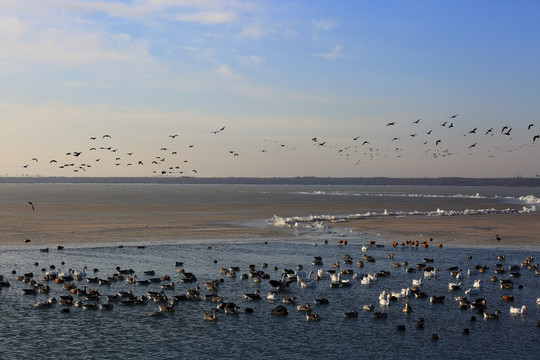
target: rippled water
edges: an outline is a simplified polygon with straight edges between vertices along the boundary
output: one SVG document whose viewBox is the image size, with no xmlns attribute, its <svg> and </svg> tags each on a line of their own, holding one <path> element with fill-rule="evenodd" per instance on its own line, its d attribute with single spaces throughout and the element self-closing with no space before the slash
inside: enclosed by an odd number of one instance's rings
<svg viewBox="0 0 540 360">
<path fill-rule="evenodd" d="M 142 249 L 132 247 L 67 248 L 63 251 L 15 250 L 3 251 L 0 272 L 12 285 L 0 290 L 0 312 L 3 316 L 0 332 L 3 358 L 37 357 L 90 359 L 147 358 L 320 358 L 325 357 L 352 358 L 417 356 L 421 358 L 474 358 L 505 357 L 519 354 L 520 358 L 537 359 L 540 312 L 535 302 L 540 295 L 540 276 L 536 276 L 534 270 L 521 269 L 522 276 L 514 279 L 514 289 L 502 290 L 497 282 L 490 282 L 495 263 L 501 263 L 506 269 L 511 264 L 519 264 L 527 256 L 540 257 L 540 251 L 531 248 L 503 250 L 505 261 L 498 261 L 501 250 L 448 248 L 412 248 L 370 247 L 367 252 L 376 258 L 376 263 L 365 263 L 365 268 L 357 268 L 356 261 L 362 254 L 360 240 L 350 237 L 346 246 L 324 245 L 318 239 L 315 247 L 311 241 L 290 241 L 274 240 L 254 243 L 215 243 L 210 250 L 204 245 L 152 245 Z M 88 268 L 90 277 L 94 268 L 100 269 L 95 275 L 104 278 L 113 274 L 116 267 L 133 269 L 143 279 L 142 271 L 155 270 L 157 276 L 171 275 L 176 288 L 165 292 L 171 297 L 210 279 L 224 279 L 218 289 L 218 294 L 241 307 L 238 315 L 217 314 L 217 322 L 205 322 L 202 315 L 216 305 L 205 300 L 180 302 L 175 311 L 159 318 L 149 317 L 148 313 L 158 310 L 154 303 L 136 306 L 115 305 L 112 311 L 93 311 L 72 307 L 70 313 L 62 313 L 59 305 L 46 309 L 35 309 L 33 303 L 68 293 L 58 284 L 50 283 L 51 294 L 22 295 L 23 283 L 16 280 L 12 270 L 19 274 L 33 272 L 38 280 L 42 277 L 42 270 L 53 264 L 62 270 Z M 219 272 L 220 267 L 241 266 L 241 273 L 247 273 L 249 263 L 269 273 L 272 279 L 279 279 L 283 268 L 294 269 L 302 263 L 305 271 L 330 268 L 346 253 L 355 260 L 353 265 L 341 265 L 356 272 L 373 273 L 384 268 L 392 273 L 367 287 L 349 276 L 352 288 L 331 289 L 329 279 L 320 280 L 315 288 L 302 288 L 295 282 L 281 296 L 296 296 L 299 304 L 309 303 L 320 317 L 319 322 L 306 321 L 305 314 L 288 304 L 289 316 L 283 317 L 271 316 L 271 309 L 279 304 L 266 301 L 266 295 L 272 288 L 266 280 L 256 283 L 252 279 L 228 278 Z M 402 311 L 404 300 L 399 299 L 383 310 L 378 306 L 378 296 L 383 291 L 398 291 L 411 285 L 412 280 L 423 277 L 421 272 L 406 273 L 404 267 L 394 268 L 392 263 L 406 261 L 413 266 L 427 257 L 434 257 L 433 266 L 440 268 L 439 277 L 432 279 L 423 279 L 423 290 L 430 295 L 446 295 L 444 304 L 430 304 L 427 299 L 408 298 L 414 312 L 406 316 Z M 478 296 L 486 298 L 489 311 L 502 310 L 499 320 L 486 320 L 471 310 L 461 310 L 452 298 L 472 286 L 473 280 L 481 278 L 484 285 Z M 101 294 L 113 294 L 120 290 L 131 290 L 137 295 L 144 295 L 147 290 L 160 291 L 159 283 L 146 286 L 128 284 L 122 281 L 106 286 L 74 281 L 77 286 L 98 289 Z M 451 266 L 458 266 L 465 271 L 477 264 L 488 265 L 490 269 L 486 273 L 463 277 L 461 291 L 448 291 L 448 282 L 457 282 L 446 269 Z M 174 265 L 175 260 L 184 262 L 183 270 L 195 273 L 198 279 L 197 283 L 182 283 Z M 362 311 L 362 304 L 375 304 L 375 311 L 388 311 L 388 319 L 374 320 L 370 313 Z M 509 306 L 527 305 L 529 311 L 523 316 L 509 314 Z M 247 301 L 242 294 L 260 289 L 263 301 Z M 359 318 L 345 319 L 343 312 L 359 310 Z M 322 256 L 324 265 L 320 267 L 310 265 L 314 256 Z M 329 298 L 329 305 L 314 305 L 314 298 Z M 425 330 L 413 327 L 419 317 L 425 318 Z M 514 303 L 503 303 L 501 295 L 515 295 Z M 396 331 L 395 326 L 405 324 L 405 332 Z M 244 313 L 246 306 L 255 309 L 252 314 Z M 470 328 L 470 335 L 462 334 L 462 328 Z M 438 334 L 439 341 L 430 340 L 433 333 Z M 394 253 L 394 260 L 385 258 L 388 253 Z M 471 315 L 476 315 L 477 322 L 470 322 Z M 496 274 L 502 278 L 509 278 L 507 274 Z M 261 263 L 268 263 L 268 268 L 261 268 Z"/>
</svg>

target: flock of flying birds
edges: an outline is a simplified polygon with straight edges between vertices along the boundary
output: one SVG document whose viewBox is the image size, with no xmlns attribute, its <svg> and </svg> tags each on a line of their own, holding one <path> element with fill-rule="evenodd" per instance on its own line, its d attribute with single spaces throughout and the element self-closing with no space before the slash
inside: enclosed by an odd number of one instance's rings
<svg viewBox="0 0 540 360">
<path fill-rule="evenodd" d="M 134 151 L 123 152 L 109 142 L 114 138 L 110 135 L 106 134 L 99 137 L 93 136 L 89 138 L 91 142 L 96 142 L 86 151 L 83 150 L 66 152 L 62 161 L 55 159 L 48 160 L 49 164 L 54 165 L 63 170 L 70 170 L 75 173 L 85 173 L 104 161 L 113 161 L 113 166 L 144 166 L 150 163 L 152 170 L 152 174 L 161 176 L 172 175 L 196 175 L 198 170 L 189 168 L 187 159 L 181 157 L 179 152 L 180 148 L 176 142 L 162 147 L 156 153 L 153 158 L 147 159 L 138 158 Z M 33 157 L 30 164 L 26 164 L 21 167 L 26 169 L 39 162 L 38 157 Z M 210 132 L 216 136 L 224 131 L 226 127 L 221 128 Z M 178 134 L 171 134 L 167 137 L 172 141 L 181 136 Z M 196 146 L 191 144 L 186 146 L 188 150 L 192 149 Z M 237 152 L 231 150 L 230 153 L 234 156 L 239 156 Z M 88 160 L 87 154 L 91 154 L 92 159 Z"/>
<path fill-rule="evenodd" d="M 515 129 L 506 125 L 499 129 L 493 127 L 484 129 L 472 125 L 465 129 L 463 124 L 458 123 L 458 113 L 435 125 L 420 118 L 407 124 L 408 132 L 403 135 L 403 130 L 399 130 L 383 142 L 358 135 L 344 141 L 337 142 L 333 139 L 326 140 L 319 137 L 312 137 L 311 142 L 313 146 L 336 154 L 348 161 L 354 161 L 356 165 L 379 158 L 404 157 L 411 148 L 422 151 L 419 158 L 441 158 L 450 157 L 460 154 L 471 155 L 482 147 L 489 158 L 495 158 L 496 152 L 512 152 L 534 146 L 540 135 L 533 133 L 535 126 L 532 122 L 522 129 Z M 197 176 L 197 170 L 193 168 L 187 159 L 182 159 L 179 150 L 178 143 L 171 143 L 160 148 L 153 158 L 137 158 L 136 152 L 124 152 L 111 145 L 112 135 L 106 134 L 99 137 L 89 137 L 91 141 L 102 146 L 92 146 L 85 150 L 66 152 L 62 160 L 50 159 L 48 164 L 55 165 L 60 169 L 67 170 L 77 173 L 85 173 L 95 166 L 106 161 L 113 161 L 114 166 L 141 166 L 150 165 L 154 176 Z M 303 141 L 293 143 L 289 140 L 265 139 L 259 152 L 264 153 L 279 151 L 293 151 L 306 145 Z M 386 133 L 392 128 L 403 129 L 397 121 L 387 122 L 381 132 Z M 26 169 L 40 161 L 35 157 L 22 167 Z M 225 130 L 224 126 L 209 132 L 213 135 L 221 134 Z M 530 137 L 531 141 L 515 140 L 513 135 L 517 131 L 522 132 L 515 139 Z M 227 150 L 230 157 L 238 157 L 239 153 L 234 150 Z M 466 145 L 456 140 L 456 135 L 462 135 Z M 167 135 L 171 141 L 179 137 L 179 134 Z M 490 142 L 488 138 L 495 139 L 495 146 Z M 194 148 L 194 145 L 187 145 L 187 150 Z M 523 131 L 529 134 L 524 136 Z"/>
<path fill-rule="evenodd" d="M 365 160 L 373 160 L 379 157 L 403 157 L 407 148 L 413 145 L 422 150 L 421 158 L 441 158 L 454 156 L 459 154 L 472 155 L 474 150 L 480 148 L 484 143 L 484 149 L 489 158 L 495 158 L 495 152 L 512 152 L 532 146 L 540 138 L 540 134 L 530 135 L 530 141 L 517 144 L 513 136 L 513 128 L 505 125 L 500 130 L 493 127 L 480 130 L 476 125 L 464 130 L 455 130 L 464 128 L 462 124 L 456 124 L 459 114 L 455 114 L 440 123 L 440 127 L 431 123 L 425 126 L 421 118 L 407 124 L 410 129 L 405 135 L 401 132 L 389 138 L 382 144 L 375 144 L 375 141 L 357 136 L 353 137 L 351 142 L 344 146 L 337 144 L 331 144 L 317 137 L 312 138 L 313 145 L 317 147 L 330 147 L 336 149 L 339 155 L 349 160 L 354 160 L 358 166 Z M 463 135 L 469 141 L 466 146 L 461 147 L 456 140 L 456 135 Z M 493 148 L 485 140 L 487 138 L 495 137 L 497 145 Z M 396 127 L 397 121 L 386 123 L 385 128 Z M 532 133 L 535 124 L 531 123 L 525 128 Z M 522 133 L 518 138 L 522 139 L 524 137 Z"/>
</svg>

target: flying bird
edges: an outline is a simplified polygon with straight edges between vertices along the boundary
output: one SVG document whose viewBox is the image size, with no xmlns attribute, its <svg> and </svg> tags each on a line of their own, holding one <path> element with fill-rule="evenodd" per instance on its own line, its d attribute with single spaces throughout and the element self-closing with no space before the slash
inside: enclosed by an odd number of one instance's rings
<svg viewBox="0 0 540 360">
<path fill-rule="evenodd" d="M 474 129 L 468 132 L 468 134 L 471 134 L 476 133 L 477 128 L 475 127 Z"/>
<path fill-rule="evenodd" d="M 32 208 L 33 212 L 35 209 L 34 204 L 30 201 L 28 201 L 28 204 L 30 204 Z"/>
<path fill-rule="evenodd" d="M 101 137 L 103 138 L 111 138 L 111 136 L 107 134 L 106 134 Z"/>
<path fill-rule="evenodd" d="M 470 144 L 469 148 L 475 147 L 477 144 L 478 143 L 475 143 L 471 145 Z"/>
<path fill-rule="evenodd" d="M 370 142 L 368 141 L 364 141 L 362 144 L 362 146 L 366 144 L 370 144 Z"/>
<path fill-rule="evenodd" d="M 175 138 L 180 135 L 176 134 L 172 134 L 174 135 L 169 135 L 169 137 L 174 139 Z"/>
<path fill-rule="evenodd" d="M 446 120 L 445 122 L 440 125 L 444 127 L 445 125 L 446 127 L 447 122 Z"/>
<path fill-rule="evenodd" d="M 212 134 L 217 134 L 221 132 L 225 129 L 225 126 L 221 128 L 220 129 L 215 131 L 211 131 Z"/>
<path fill-rule="evenodd" d="M 532 123 L 528 125 L 528 130 L 530 130 L 532 126 L 533 128 L 534 124 L 533 125 Z"/>
<path fill-rule="evenodd" d="M 440 140 L 436 140 L 436 146 L 443 140 L 438 139 Z"/>
<path fill-rule="evenodd" d="M 485 134 L 486 135 L 490 133 L 492 133 L 493 129 L 494 128 L 491 128 L 487 130 Z"/>
<path fill-rule="evenodd" d="M 456 114 L 449 117 L 449 118 L 453 119 L 457 117 L 459 114 Z"/>
<path fill-rule="evenodd" d="M 387 126 L 395 125 L 395 122 L 390 122 L 385 125 Z"/>
<path fill-rule="evenodd" d="M 418 124 L 421 119 L 420 118 L 418 119 L 412 123 L 417 124 Z"/>
<path fill-rule="evenodd" d="M 537 141 L 535 140 L 538 139 L 540 138 L 540 135 L 535 135 L 533 138 L 533 142 Z"/>
</svg>

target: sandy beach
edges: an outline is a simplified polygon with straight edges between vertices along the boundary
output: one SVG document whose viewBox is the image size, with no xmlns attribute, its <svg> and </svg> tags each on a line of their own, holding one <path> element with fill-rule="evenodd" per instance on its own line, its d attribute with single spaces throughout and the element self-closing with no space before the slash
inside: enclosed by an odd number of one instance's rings
<svg viewBox="0 0 540 360">
<path fill-rule="evenodd" d="M 0 225 L 0 245 L 16 245 L 25 243 L 33 245 L 50 246 L 72 244 L 148 242 L 153 241 L 199 241 L 209 240 L 284 238 L 291 235 L 291 230 L 266 225 L 264 220 L 271 218 L 274 209 L 260 207 L 238 206 L 232 212 L 230 207 L 192 208 L 188 212 L 176 207 L 152 206 L 134 207 L 116 205 L 104 207 L 89 207 L 67 208 L 58 207 L 42 208 L 34 212 L 18 208 L 2 208 L 2 221 Z M 451 246 L 489 246 L 540 245 L 540 214 L 506 214 L 439 216 L 430 217 L 422 216 L 397 217 L 393 216 L 372 217 L 344 222 L 326 224 L 335 227 L 344 227 L 363 234 L 381 243 L 388 243 L 394 239 L 398 242 L 433 239 L 433 245 L 440 243 Z M 496 240 L 497 234 L 502 241 Z"/>
</svg>

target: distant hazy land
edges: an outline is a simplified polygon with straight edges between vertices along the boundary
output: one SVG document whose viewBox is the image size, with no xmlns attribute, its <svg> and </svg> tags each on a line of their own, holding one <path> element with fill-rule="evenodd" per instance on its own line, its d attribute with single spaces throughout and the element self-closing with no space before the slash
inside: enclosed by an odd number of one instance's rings
<svg viewBox="0 0 540 360">
<path fill-rule="evenodd" d="M 0 183 L 118 183 L 180 184 L 242 184 L 265 185 L 401 185 L 424 186 L 498 186 L 521 187 L 540 187 L 540 177 L 530 178 L 519 177 L 505 178 L 474 178 L 452 177 L 430 178 L 401 178 L 379 177 L 268 177 L 261 178 L 256 177 L 0 177 Z"/>
</svg>

